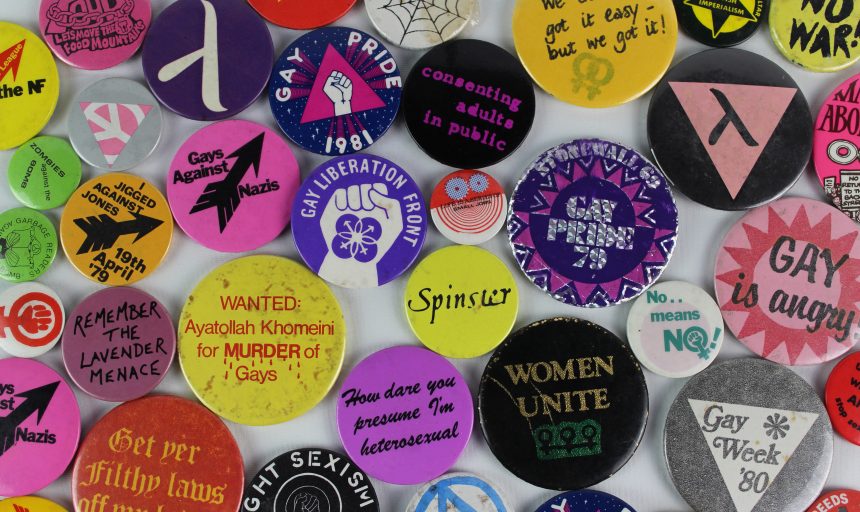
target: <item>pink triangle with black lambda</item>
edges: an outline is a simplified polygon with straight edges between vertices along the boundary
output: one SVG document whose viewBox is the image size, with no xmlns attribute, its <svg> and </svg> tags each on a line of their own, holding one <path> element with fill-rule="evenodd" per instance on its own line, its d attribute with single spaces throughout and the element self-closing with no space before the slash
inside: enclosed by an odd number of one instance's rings
<svg viewBox="0 0 860 512">
<path fill-rule="evenodd" d="M 797 92 L 795 88 L 730 84 L 723 84 L 688 82 L 669 82 L 671 87 L 682 106 L 732 198 L 736 198 L 784 115 Z M 748 132 L 746 140 L 734 122 L 729 122 L 718 136 L 716 143 L 710 144 L 715 129 L 728 114 L 718 98 L 719 93 L 727 100 L 734 112 Z M 754 139 L 755 145 L 751 144 L 750 136 Z M 699 172 L 693 168 L 689 172 Z"/>
<path fill-rule="evenodd" d="M 383 107 L 385 103 L 358 73 L 333 46 L 329 44 L 327 48 L 316 76 L 304 111 L 300 123 L 302 124 L 335 117 L 334 103 L 327 95 L 324 90 L 327 81 L 333 72 L 339 72 L 351 81 L 352 92 L 351 105 L 352 114 Z"/>
</svg>

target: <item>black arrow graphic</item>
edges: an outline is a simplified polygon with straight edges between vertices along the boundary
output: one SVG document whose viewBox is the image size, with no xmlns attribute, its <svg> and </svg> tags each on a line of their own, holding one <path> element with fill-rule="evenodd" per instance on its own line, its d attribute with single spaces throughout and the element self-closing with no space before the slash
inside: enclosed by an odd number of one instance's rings
<svg viewBox="0 0 860 512">
<path fill-rule="evenodd" d="M 136 234 L 133 243 L 145 236 L 163 223 L 163 221 L 140 214 L 132 213 L 134 219 L 118 222 L 105 214 L 76 219 L 73 221 L 87 236 L 76 253 L 79 254 L 112 248 L 120 236 Z"/>
<path fill-rule="evenodd" d="M 190 213 L 193 214 L 217 206 L 220 232 L 223 232 L 234 214 L 241 200 L 238 187 L 249 169 L 253 166 L 255 170 L 255 175 L 259 176 L 259 170 L 265 132 L 256 137 L 226 157 L 229 158 L 237 158 L 232 167 L 223 180 L 207 184 Z"/>
<path fill-rule="evenodd" d="M 28 418 L 35 412 L 38 412 L 37 423 L 40 423 L 43 416 L 60 382 L 58 381 L 17 394 L 15 396 L 27 399 L 22 403 L 6 417 L 0 419 L 0 457 L 10 448 L 14 445 L 16 441 L 15 436 L 17 428 Z"/>
</svg>

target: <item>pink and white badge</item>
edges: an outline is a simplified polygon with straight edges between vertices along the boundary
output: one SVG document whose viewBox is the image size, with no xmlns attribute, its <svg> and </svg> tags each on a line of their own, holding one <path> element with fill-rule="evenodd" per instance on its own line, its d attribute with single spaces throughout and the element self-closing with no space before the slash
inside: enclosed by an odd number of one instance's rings
<svg viewBox="0 0 860 512">
<path fill-rule="evenodd" d="M 270 242 L 280 235 L 289 223 L 293 201 L 299 185 L 299 170 L 297 161 L 284 140 L 272 130 L 256 123 L 240 120 L 229 120 L 209 125 L 199 130 L 186 140 L 173 159 L 167 182 L 167 197 L 176 222 L 186 234 L 205 247 L 222 252 L 243 252 L 256 249 Z"/>
<path fill-rule="evenodd" d="M 346 379 L 338 395 L 337 420 L 340 437 L 348 455 L 363 470 L 371 476 L 392 484 L 412 485 L 435 479 L 454 465 L 470 438 L 474 419 L 474 408 L 471 394 L 462 376 L 454 366 L 444 358 L 426 349 L 410 346 L 399 346 L 376 352 L 359 363 Z"/>
<path fill-rule="evenodd" d="M 99 70 L 113 67 L 131 58 L 142 44 L 151 22 L 151 0 L 41 0 L 39 12 L 39 23 L 42 36 L 55 55 L 69 65 L 88 70 Z"/>
<path fill-rule="evenodd" d="M 489 174 L 476 170 L 460 170 L 447 175 L 437 184 L 432 194 L 430 204 L 432 218 L 437 229 L 448 239 L 458 244 L 476 245 L 486 242 L 496 235 L 505 223 L 507 209 L 506 198 L 503 187 Z"/>
<path fill-rule="evenodd" d="M 0 360 L 0 496 L 21 496 L 33 493 L 49 485 L 63 474 L 74 456 L 80 438 L 81 424 L 80 410 L 73 392 L 60 375 L 46 365 L 31 359 L 8 358 Z"/>
<path fill-rule="evenodd" d="M 809 199 L 787 198 L 753 210 L 743 217 L 727 234 L 716 259 L 715 286 L 717 300 L 729 329 L 753 352 L 772 361 L 787 365 L 806 365 L 817 364 L 837 358 L 852 348 L 860 337 L 860 282 L 860 229 L 842 213 L 829 205 Z"/>
</svg>

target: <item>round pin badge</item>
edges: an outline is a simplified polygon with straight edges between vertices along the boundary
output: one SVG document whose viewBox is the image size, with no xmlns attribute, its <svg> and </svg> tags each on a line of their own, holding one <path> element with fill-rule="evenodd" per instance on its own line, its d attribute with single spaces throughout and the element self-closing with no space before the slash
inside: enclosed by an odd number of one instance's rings
<svg viewBox="0 0 860 512">
<path fill-rule="evenodd" d="M 755 33 L 763 22 L 767 12 L 768 0 L 741 0 L 737 1 L 727 0 L 674 0 L 675 7 L 679 24 L 686 34 L 702 44 L 714 47 L 728 47 L 736 45 L 745 41 Z"/>
<path fill-rule="evenodd" d="M 759 359 L 736 359 L 714 365 L 689 380 L 676 397 L 669 410 L 664 433 L 665 456 L 673 483 L 680 494 L 694 510 L 701 512 L 727 512 L 803 511 L 820 493 L 829 472 L 833 451 L 833 432 L 824 407 L 813 388 L 794 372 L 780 365 Z"/>
<path fill-rule="evenodd" d="M 274 56 L 273 43 L 266 24 L 244 1 L 228 0 L 177 0 L 162 11 L 153 23 L 143 47 L 142 62 L 145 78 L 156 97 L 168 108 L 183 117 L 201 121 L 214 121 L 233 116 L 251 105 L 259 96 L 268 83 Z"/>
<path fill-rule="evenodd" d="M 388 483 L 403 485 L 415 485 L 438 477 L 454 465 L 467 444 L 472 432 L 474 413 L 472 397 L 466 382 L 456 368 L 444 358 L 425 349 L 411 346 L 398 346 L 379 351 L 361 361 L 346 378 L 338 394 L 337 413 L 338 430 L 346 452 L 368 475 Z"/>
<path fill-rule="evenodd" d="M 28 141 L 15 152 L 9 162 L 7 177 L 10 188 L 16 199 L 28 207 L 40 210 L 50 209 L 64 205 L 80 183 L 82 173 L 80 159 L 67 141 L 56 137 L 42 136 Z"/>
<path fill-rule="evenodd" d="M 342 27 L 329 27 L 315 30 L 298 38 L 281 54 L 272 72 L 269 88 L 269 102 L 273 115 L 280 127 L 291 140 L 305 150 L 327 156 L 351 154 L 368 148 L 384 135 L 393 123 L 400 105 L 402 81 L 397 63 L 386 47 L 369 35 L 359 30 Z"/>
<path fill-rule="evenodd" d="M 437 184 L 431 196 L 430 211 L 434 224 L 441 234 L 453 242 L 468 245 L 477 245 L 486 242 L 498 233 L 505 223 L 507 208 L 507 199 L 503 188 L 494 177 L 484 172 L 475 170 L 461 170 L 449 174 Z"/>
<path fill-rule="evenodd" d="M 828 379 L 825 389 L 825 404 L 835 431 L 853 444 L 860 445 L 860 383 L 860 353 L 853 353 L 842 360 L 832 371 Z M 857 505 L 860 509 L 860 496 L 858 496 Z"/>
<path fill-rule="evenodd" d="M 509 239 L 519 265 L 533 283 L 557 300 L 579 307 L 605 307 L 631 300 L 642 293 L 657 280 L 667 265 L 674 249 L 678 227 L 678 211 L 668 185 L 654 165 L 633 149 L 602 140 L 576 140 L 547 150 L 529 167 L 514 190 L 508 224 Z"/>
<path fill-rule="evenodd" d="M 685 378 L 697 374 L 714 362 L 722 347 L 724 337 L 724 324 L 720 309 L 711 296 L 699 287 L 690 283 L 679 281 L 660 282 L 637 299 L 630 311 L 627 322 L 627 334 L 629 345 L 642 365 L 658 375 L 671 378 Z"/>
<path fill-rule="evenodd" d="M 106 288 L 92 294 L 78 304 L 70 314 L 63 336 L 62 350 L 65 367 L 74 383 L 88 394 L 98 399 L 113 402 L 124 402 L 144 396 L 155 388 L 164 378 L 172 362 L 176 347 L 176 333 L 170 314 L 160 302 L 146 292 L 126 287 Z"/>
<path fill-rule="evenodd" d="M 328 282 L 348 288 L 363 288 L 381 286 L 396 278 L 412 265 L 424 244 L 427 230 L 427 215 L 422 193 L 418 186 L 405 170 L 383 158 L 367 154 L 337 157 L 321 165 L 302 183 L 293 206 L 292 221 L 293 234 L 299 253 L 310 268 Z"/>
<path fill-rule="evenodd" d="M 93 281 L 110 286 L 130 285 L 151 274 L 161 263 L 169 248 L 173 232 L 173 221 L 166 199 L 156 187 L 141 177 L 125 173 L 107 173 L 84 183 L 73 195 L 64 209 L 60 225 L 62 243 L 67 258 L 79 272 Z"/>
<path fill-rule="evenodd" d="M 408 129 L 416 142 L 429 156 L 446 165 L 459 168 L 481 168 L 500 162 L 519 148 L 531 129 L 535 114 L 535 94 L 530 78 L 516 58 L 503 49 L 491 43 L 478 40 L 459 40 L 446 43 L 427 52 L 415 65 L 409 75 L 404 88 L 403 109 Z"/>
<path fill-rule="evenodd" d="M 406 512 L 513 512 L 514 509 L 510 506 L 499 488 L 482 477 L 468 473 L 452 473 L 445 475 L 423 485 L 417 492 L 406 508 Z"/>
<path fill-rule="evenodd" d="M 230 120 L 213 124 L 200 129 L 184 142 L 173 159 L 167 180 L 167 196 L 177 224 L 193 239 L 208 248 L 225 252 L 242 252 L 254 250 L 270 242 L 280 235 L 289 223 L 292 205 L 300 181 L 298 163 L 289 147 L 277 133 L 262 125 L 242 120 Z"/>
<path fill-rule="evenodd" d="M 654 91 L 648 113 L 648 135 L 653 155 L 669 181 L 690 199 L 709 207 L 724 210 L 744 210 L 770 202 L 785 193 L 798 179 L 808 163 L 812 149 L 812 119 L 806 99 L 795 81 L 776 64 L 754 53 L 736 49 L 716 49 L 692 55 L 672 68 Z"/>
<path fill-rule="evenodd" d="M 411 1 L 405 2 L 386 0 L 365 0 L 365 6 L 369 17 L 376 30 L 388 41 L 400 47 L 412 50 L 423 50 L 440 44 L 455 38 L 468 26 L 477 22 L 479 11 L 478 0 L 451 0 Z"/>
<path fill-rule="evenodd" d="M 21 26 L 0 20 L 0 84 L 0 145 L 0 150 L 7 150 L 19 146 L 39 133 L 52 116 L 59 96 L 59 79 L 56 64 L 51 53 L 39 37 Z"/>
<path fill-rule="evenodd" d="M 860 512 L 860 492 L 853 490 L 841 489 L 826 492 L 819 497 L 806 512 Z"/>
<path fill-rule="evenodd" d="M 443 356 L 455 358 L 469 358 L 481 356 L 497 347 L 510 332 L 517 317 L 519 298 L 517 286 L 509 269 L 497 256 L 486 250 L 469 246 L 450 246 L 432 253 L 416 266 L 406 285 L 404 300 L 406 317 L 417 338 L 427 347 Z"/>
<path fill-rule="evenodd" d="M 94 83 L 79 93 L 71 106 L 68 121 L 70 141 L 81 158 L 89 164 L 100 169 L 122 171 L 130 169 L 138 165 L 153 153 L 160 140 L 162 131 L 162 111 L 157 101 L 144 86 L 137 82 L 123 78 L 107 78 Z"/>
<path fill-rule="evenodd" d="M 32 496 L 25 496 L 27 497 L 8 498 L 0 501 L 0 512 L 69 512 L 65 508 L 53 502 L 43 498 Z"/>
<path fill-rule="evenodd" d="M 589 491 L 575 491 L 562 493 L 546 502 L 538 508 L 536 512 L 635 512 L 632 506 L 615 496 L 604 492 L 587 490 Z"/>
<path fill-rule="evenodd" d="M 856 285 L 860 271 L 860 230 L 853 222 L 831 206 L 810 199 L 787 198 L 749 212 L 729 230 L 717 255 L 715 271 L 716 297 L 727 326 L 744 345 L 759 356 L 785 365 L 811 365 L 829 361 L 845 353 L 860 340 L 860 327 L 852 321 L 860 312 L 860 288 Z"/>
<path fill-rule="evenodd" d="M 56 255 L 58 242 L 56 229 L 50 219 L 40 212 L 28 208 L 18 207 L 0 213 L 0 278 L 12 282 L 32 281 L 42 275 L 52 264 Z"/>
<path fill-rule="evenodd" d="M 855 75 L 838 86 L 829 96 L 822 106 L 816 121 L 813 142 L 813 163 L 821 185 L 832 203 L 855 221 L 860 221 L 860 153 L 860 131 L 855 127 L 860 114 L 858 83 L 860 75 Z"/>
<path fill-rule="evenodd" d="M 537 486 L 557 490 L 577 490 L 594 485 L 608 478 L 623 467 L 639 446 L 645 430 L 649 404 L 648 393 L 643 373 L 629 348 L 613 334 L 596 324 L 572 318 L 556 318 L 536 322 L 512 334 L 491 356 L 481 379 L 478 394 L 478 410 L 485 439 L 499 462 L 520 479 Z"/>
<path fill-rule="evenodd" d="M 802 1 L 798 0 L 787 1 L 773 0 L 770 5 L 768 22 L 771 36 L 778 50 L 791 62 L 812 71 L 825 72 L 834 72 L 848 67 L 860 60 L 860 34 L 855 30 L 860 22 L 860 7 L 853 2 L 846 2 L 838 4 L 832 3 Z"/>
<path fill-rule="evenodd" d="M 42 36 L 56 56 L 68 65 L 88 70 L 100 70 L 113 67 L 131 58 L 142 44 L 151 22 L 152 12 L 150 0 L 118 0 L 85 2 L 78 0 L 41 0 L 39 11 L 39 23 Z"/>
<path fill-rule="evenodd" d="M 306 30 L 318 28 L 329 24 L 341 18 L 352 8 L 357 0 L 323 0 L 315 1 L 311 7 L 303 0 L 248 0 L 249 4 L 265 19 L 274 24 L 296 30 Z"/>
<path fill-rule="evenodd" d="M 201 401 L 218 415 L 237 423 L 249 425 L 268 425 L 285 422 L 303 414 L 319 403 L 333 386 L 342 365 L 345 349 L 345 322 L 337 300 L 325 284 L 301 265 L 285 258 L 270 256 L 249 256 L 226 263 L 208 274 L 189 295 L 178 322 L 179 338 L 179 362 L 191 388 Z"/>
<path fill-rule="evenodd" d="M 45 354 L 55 346 L 61 337 L 65 321 L 65 314 L 61 299 L 51 288 L 35 282 L 19 284 L 7 289 L 0 294 L 0 347 L 7 353 L 15 357 L 32 358 Z"/>
<path fill-rule="evenodd" d="M 652 88 L 666 71 L 673 59 L 678 33 L 678 23 L 672 0 L 655 0 L 646 5 L 631 3 L 624 0 L 605 0 L 597 3 L 591 2 L 549 0 L 545 3 L 530 1 L 517 1 L 513 16 L 513 38 L 519 57 L 535 82 L 547 92 L 562 101 L 585 107 L 600 108 L 616 106 L 634 100 Z"/>
<path fill-rule="evenodd" d="M 320 512 L 353 511 L 380 512 L 380 508 L 375 490 L 368 476 L 345 455 L 328 450 L 307 448 L 287 452 L 266 463 L 247 484 L 240 512 L 316 511 Z"/>
<path fill-rule="evenodd" d="M 72 498 L 76 512 L 119 510 L 205 510 L 209 512 L 236 512 L 240 506 L 244 482 L 243 460 L 234 437 L 228 429 L 217 417 L 195 402 L 175 396 L 150 396 L 121 404 L 102 417 L 91 429 L 82 443 L 72 473 Z"/>
<path fill-rule="evenodd" d="M 6 358 L 0 360 L 0 374 L 2 378 L 0 385 L 0 414 L 2 421 L 2 449 L 0 453 L 0 496 L 22 496 L 38 491 L 57 480 L 70 464 L 78 446 L 81 428 L 80 410 L 74 394 L 62 377 L 46 365 L 31 359 Z"/>
</svg>

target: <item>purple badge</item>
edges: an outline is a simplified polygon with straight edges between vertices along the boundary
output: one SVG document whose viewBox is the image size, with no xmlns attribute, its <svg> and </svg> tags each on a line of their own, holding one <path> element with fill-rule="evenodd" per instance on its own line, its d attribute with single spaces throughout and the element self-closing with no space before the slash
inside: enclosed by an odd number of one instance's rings
<svg viewBox="0 0 860 512">
<path fill-rule="evenodd" d="M 533 283 L 559 301 L 581 307 L 606 307 L 633 299 L 657 280 L 668 263 L 677 238 L 678 212 L 671 191 L 658 169 L 637 151 L 615 143 L 599 140 L 576 140 L 547 150 L 530 166 L 514 191 L 508 223 L 509 237 L 515 256 L 526 275 Z"/>
<path fill-rule="evenodd" d="M 102 290 L 91 295 L 78 305 L 68 317 L 62 341 L 63 359 L 67 370 L 72 379 L 82 390 L 98 399 L 115 402 L 129 401 L 147 394 L 161 382 L 172 362 L 176 346 L 176 337 L 172 319 L 163 305 L 150 295 L 134 288 L 117 287 Z"/>
<path fill-rule="evenodd" d="M 444 358 L 426 349 L 410 346 L 399 346 L 376 352 L 359 363 L 346 379 L 338 395 L 337 420 L 340 437 L 347 453 L 354 462 L 371 476 L 392 484 L 412 485 L 432 480 L 447 471 L 456 461 L 468 442 L 473 427 L 474 409 L 471 393 L 463 378 L 456 368 Z"/>
<path fill-rule="evenodd" d="M 380 286 L 394 279 L 412 265 L 421 250 L 426 236 L 427 216 L 422 194 L 416 183 L 402 168 L 383 158 L 366 154 L 358 154 L 335 158 L 318 167 L 303 183 L 297 195 L 292 214 L 293 232 L 297 248 L 305 262 L 322 278 L 334 284 L 350 288 L 362 288 Z"/>
<path fill-rule="evenodd" d="M 146 79 L 155 96 L 166 106 L 181 116 L 198 120 L 217 120 L 226 118 L 241 112 L 255 100 L 266 86 L 273 65 L 274 51 L 271 37 L 265 24 L 246 2 L 234 0 L 179 0 L 166 8 L 151 26 L 143 47 L 142 62 Z"/>
</svg>

